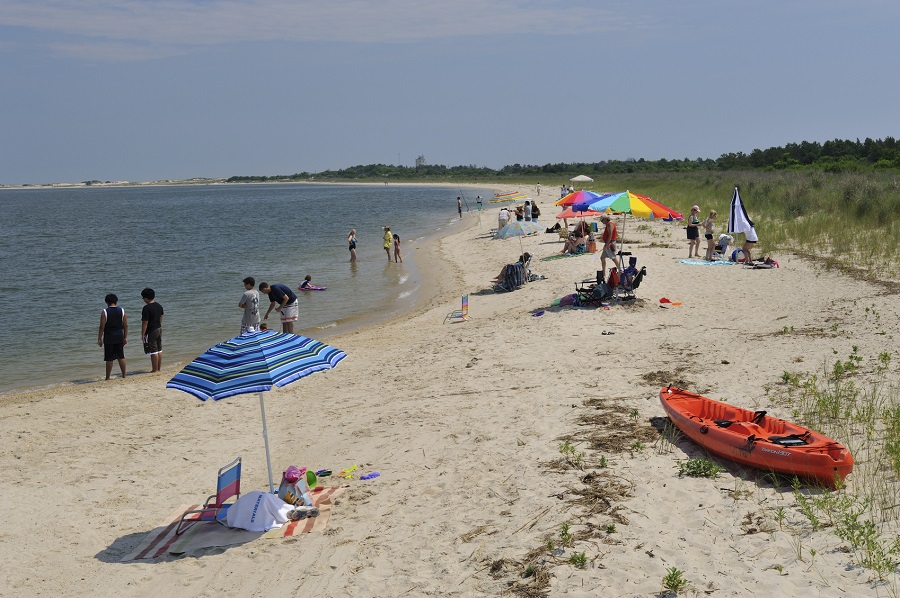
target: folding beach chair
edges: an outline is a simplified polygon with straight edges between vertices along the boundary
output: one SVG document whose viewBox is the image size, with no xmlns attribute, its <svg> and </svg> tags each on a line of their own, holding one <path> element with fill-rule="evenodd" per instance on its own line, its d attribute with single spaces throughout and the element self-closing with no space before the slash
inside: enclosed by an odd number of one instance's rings
<svg viewBox="0 0 900 598">
<path fill-rule="evenodd" d="M 232 498 L 240 497 L 241 456 L 218 470 L 216 494 L 209 496 L 201 509 L 189 510 L 184 513 L 176 530 L 176 535 L 180 535 L 195 523 L 200 522 L 218 522 L 224 524 L 225 517 L 228 509 L 233 503 L 225 503 Z"/>
<path fill-rule="evenodd" d="M 713 260 L 718 260 L 723 261 L 728 259 L 728 253 L 729 247 L 733 244 L 734 240 L 733 236 L 725 234 L 720 234 L 718 238 L 712 254 Z"/>
<path fill-rule="evenodd" d="M 461 309 L 451 312 L 445 316 L 444 323 L 445 323 L 449 320 L 456 320 L 467 321 L 469 317 L 468 314 L 468 294 L 462 296 Z"/>
</svg>

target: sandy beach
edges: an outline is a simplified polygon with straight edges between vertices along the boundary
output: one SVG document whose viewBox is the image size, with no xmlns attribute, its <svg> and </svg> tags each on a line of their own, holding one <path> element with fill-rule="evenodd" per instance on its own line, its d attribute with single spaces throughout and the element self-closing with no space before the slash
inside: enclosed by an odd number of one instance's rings
<svg viewBox="0 0 900 598">
<path fill-rule="evenodd" d="M 789 254 L 775 256 L 781 268 L 769 270 L 689 265 L 682 224 L 627 219 L 626 246 L 648 270 L 635 301 L 602 308 L 551 307 L 554 300 L 573 292 L 576 281 L 594 276 L 600 262 L 592 255 L 540 262 L 562 248 L 555 233 L 496 241 L 490 236 L 499 206 L 485 202 L 485 213 L 468 213 L 458 231 L 413 251 L 420 268 L 430 273 L 429 291 L 410 315 L 326 339 L 349 355 L 338 367 L 268 393 L 266 407 L 273 466 L 278 472 L 290 465 L 381 473 L 380 478 L 331 481 L 346 485 L 324 532 L 128 562 L 119 561 L 180 504 L 200 501 L 212 492 L 216 470 L 239 454 L 243 459 L 244 492 L 267 486 L 258 401 L 250 394 L 207 404 L 165 386 L 177 363 L 162 373 L 0 397 L 0 464 L 5 472 L 0 489 L 7 512 L 0 522 L 1 596 L 117 596 L 432 596 L 656 596 L 669 567 L 677 567 L 691 583 L 687 596 L 891 596 L 898 582 L 872 583 L 872 572 L 853 564 L 852 555 L 829 527 L 806 529 L 791 488 L 762 481 L 756 473 L 730 465 L 715 479 L 678 477 L 678 463 L 704 454 L 687 439 L 669 443 L 660 435 L 664 414 L 657 395 L 666 382 L 730 403 L 791 419 L 791 409 L 775 400 L 785 372 L 810 375 L 849 355 L 860 355 L 866 372 L 885 351 L 894 355 L 886 376 L 896 386 L 900 309 L 895 290 L 832 271 Z M 546 277 L 513 292 L 493 293 L 489 280 L 524 250 L 536 256 L 531 270 Z M 468 292 L 471 318 L 467 322 L 442 323 Z M 545 192 L 539 200 L 543 226 L 552 226 L 557 209 Z M 584 458 L 579 468 L 566 462 L 559 446 L 568 441 Z M 899 481 L 886 471 L 887 486 L 896 495 Z M 576 553 L 585 553 L 583 568 L 569 563 Z M 660 308 L 662 296 L 682 305 Z M 771 517 L 780 506 L 787 515 L 779 522 Z M 572 541 L 560 535 L 567 523 Z"/>
</svg>

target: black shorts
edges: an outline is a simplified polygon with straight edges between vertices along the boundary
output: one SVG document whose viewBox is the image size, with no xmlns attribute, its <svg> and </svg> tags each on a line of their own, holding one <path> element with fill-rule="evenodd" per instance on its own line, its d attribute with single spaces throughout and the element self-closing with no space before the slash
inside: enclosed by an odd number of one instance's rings
<svg viewBox="0 0 900 598">
<path fill-rule="evenodd" d="M 687 230 L 687 239 L 690 240 L 699 239 L 699 229 L 695 226 L 688 226 L 686 230 Z"/>
<path fill-rule="evenodd" d="M 104 343 L 103 350 L 104 348 L 104 361 L 113 361 L 121 359 L 124 359 L 124 343 L 118 343 L 110 344 Z"/>
<path fill-rule="evenodd" d="M 161 352 L 162 348 L 161 327 L 148 333 L 146 342 L 144 342 L 144 350 L 145 354 L 153 354 Z"/>
<path fill-rule="evenodd" d="M 713 236 L 711 233 L 706 233 L 705 235 L 705 239 L 710 240 L 714 237 Z"/>
</svg>

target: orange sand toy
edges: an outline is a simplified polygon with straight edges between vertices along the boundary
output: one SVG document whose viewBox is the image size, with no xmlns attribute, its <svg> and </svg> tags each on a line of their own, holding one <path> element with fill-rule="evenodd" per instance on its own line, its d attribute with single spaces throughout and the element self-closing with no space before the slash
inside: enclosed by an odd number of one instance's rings
<svg viewBox="0 0 900 598">
<path fill-rule="evenodd" d="M 852 471 L 854 460 L 848 449 L 832 439 L 798 425 L 766 415 L 765 411 L 751 411 L 723 403 L 680 389 L 669 387 L 660 390 L 660 401 L 668 416 L 679 429 L 695 442 L 714 454 L 747 466 L 813 480 L 829 488 L 836 487 L 836 479 L 842 480 Z"/>
</svg>

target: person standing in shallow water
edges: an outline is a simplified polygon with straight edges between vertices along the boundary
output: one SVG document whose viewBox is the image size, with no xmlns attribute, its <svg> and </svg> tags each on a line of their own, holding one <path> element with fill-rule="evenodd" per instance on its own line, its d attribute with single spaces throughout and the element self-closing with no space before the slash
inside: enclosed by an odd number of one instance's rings
<svg viewBox="0 0 900 598">
<path fill-rule="evenodd" d="M 244 309 L 240 331 L 242 335 L 246 332 L 259 330 L 260 323 L 259 310 L 259 293 L 255 289 L 255 279 L 252 277 L 246 277 L 243 281 L 245 290 L 239 303 L 239 308 Z"/>
<path fill-rule="evenodd" d="M 126 379 L 126 361 L 124 355 L 124 346 L 127 342 L 127 336 L 128 324 L 124 309 L 117 306 L 118 297 L 111 293 L 105 296 L 106 309 L 102 310 L 98 335 L 98 345 L 103 347 L 104 351 L 105 371 L 105 379 L 109 381 L 114 361 L 118 361 L 122 377 Z"/>
<path fill-rule="evenodd" d="M 347 239 L 348 241 L 350 256 L 350 262 L 355 262 L 357 257 L 356 252 L 357 242 L 355 229 L 351 229 Z"/>
<path fill-rule="evenodd" d="M 384 226 L 383 247 L 387 255 L 387 260 L 389 264 L 391 261 L 391 252 L 393 245 L 393 234 L 392 234 L 389 226 Z"/>
<path fill-rule="evenodd" d="M 461 220 L 462 216 L 462 203 L 461 198 L 459 195 L 457 198 L 457 205 L 459 217 Z"/>
<path fill-rule="evenodd" d="M 151 364 L 151 372 L 159 372 L 161 368 L 162 341 L 161 328 L 164 313 L 161 305 L 155 301 L 155 291 L 150 288 L 146 288 L 140 293 L 145 304 L 142 310 L 142 326 L 141 335 L 144 346 L 144 353 L 150 356 Z"/>
<path fill-rule="evenodd" d="M 400 240 L 399 235 L 395 234 L 394 233 L 393 238 L 394 260 L 398 263 L 402 263 L 402 258 L 400 254 Z"/>
</svg>

